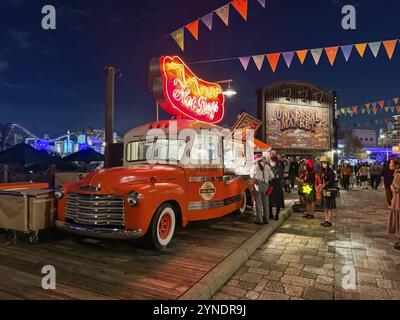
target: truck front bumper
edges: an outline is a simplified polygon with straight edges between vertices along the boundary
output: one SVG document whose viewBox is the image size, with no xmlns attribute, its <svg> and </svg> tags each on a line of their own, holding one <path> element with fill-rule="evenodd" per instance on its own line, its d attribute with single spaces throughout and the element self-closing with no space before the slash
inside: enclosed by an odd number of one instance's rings
<svg viewBox="0 0 400 320">
<path fill-rule="evenodd" d="M 143 236 L 141 229 L 130 230 L 118 229 L 110 229 L 94 227 L 78 225 L 60 221 L 56 221 L 56 227 L 61 230 L 74 234 L 79 235 L 90 237 L 108 239 L 124 239 L 126 240 L 131 239 L 135 239 L 139 238 Z"/>
</svg>

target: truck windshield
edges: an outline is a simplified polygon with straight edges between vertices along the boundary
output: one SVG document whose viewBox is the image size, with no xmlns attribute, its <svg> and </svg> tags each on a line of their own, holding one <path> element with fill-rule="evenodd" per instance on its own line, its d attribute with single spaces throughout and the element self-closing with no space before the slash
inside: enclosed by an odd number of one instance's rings
<svg viewBox="0 0 400 320">
<path fill-rule="evenodd" d="M 128 162 L 145 161 L 180 161 L 183 157 L 186 146 L 186 142 L 183 140 L 156 139 L 153 141 L 146 140 L 142 141 L 137 141 L 128 143 L 127 148 L 127 153 L 126 157 Z"/>
</svg>

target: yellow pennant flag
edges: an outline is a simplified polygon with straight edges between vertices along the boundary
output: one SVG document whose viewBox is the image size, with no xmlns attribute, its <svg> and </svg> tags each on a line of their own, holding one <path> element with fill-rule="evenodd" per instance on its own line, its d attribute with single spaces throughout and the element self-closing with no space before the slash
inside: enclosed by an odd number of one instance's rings
<svg viewBox="0 0 400 320">
<path fill-rule="evenodd" d="M 363 43 L 359 44 L 355 44 L 355 46 L 358 52 L 363 59 L 363 57 L 364 56 L 366 49 L 367 45 L 366 43 Z"/>
<path fill-rule="evenodd" d="M 386 113 L 389 111 L 390 107 L 388 106 L 386 107 L 385 108 Z"/>
<path fill-rule="evenodd" d="M 171 34 L 171 36 L 175 41 L 181 49 L 183 52 L 184 50 L 184 28 L 181 28 Z"/>
</svg>

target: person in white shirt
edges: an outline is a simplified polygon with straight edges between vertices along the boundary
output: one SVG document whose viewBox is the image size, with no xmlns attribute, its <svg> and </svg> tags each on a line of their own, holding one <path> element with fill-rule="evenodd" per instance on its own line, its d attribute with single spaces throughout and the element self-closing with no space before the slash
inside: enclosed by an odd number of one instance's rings
<svg viewBox="0 0 400 320">
<path fill-rule="evenodd" d="M 256 207 L 257 217 L 255 224 L 262 225 L 263 223 L 268 224 L 269 214 L 269 197 L 267 194 L 270 186 L 269 181 L 273 179 L 274 175 L 268 163 L 267 164 L 268 160 L 263 158 L 261 154 L 256 154 L 254 158 L 254 165 L 251 170 L 250 177 L 254 180 L 254 184 L 255 190 L 253 195 L 256 203 Z"/>
</svg>

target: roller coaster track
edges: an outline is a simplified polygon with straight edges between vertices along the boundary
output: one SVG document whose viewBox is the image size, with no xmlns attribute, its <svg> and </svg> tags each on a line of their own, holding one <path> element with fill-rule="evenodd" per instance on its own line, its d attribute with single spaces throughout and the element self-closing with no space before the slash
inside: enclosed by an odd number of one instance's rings
<svg viewBox="0 0 400 320">
<path fill-rule="evenodd" d="M 14 123 L 10 123 L 6 125 L 0 125 L 0 151 L 4 150 L 6 147 L 11 138 L 14 137 L 14 143 L 15 145 L 15 139 L 16 129 L 19 129 L 24 135 L 28 137 L 28 139 L 40 140 L 42 138 L 40 138 L 36 135 L 26 128 L 18 124 Z M 53 139 L 47 139 L 47 141 L 52 142 L 58 141 L 68 137 L 69 136 L 77 136 L 77 134 L 73 132 L 69 133 L 71 134 L 65 134 L 61 136 L 57 137 Z M 11 146 L 13 143 L 9 143 Z"/>
</svg>

